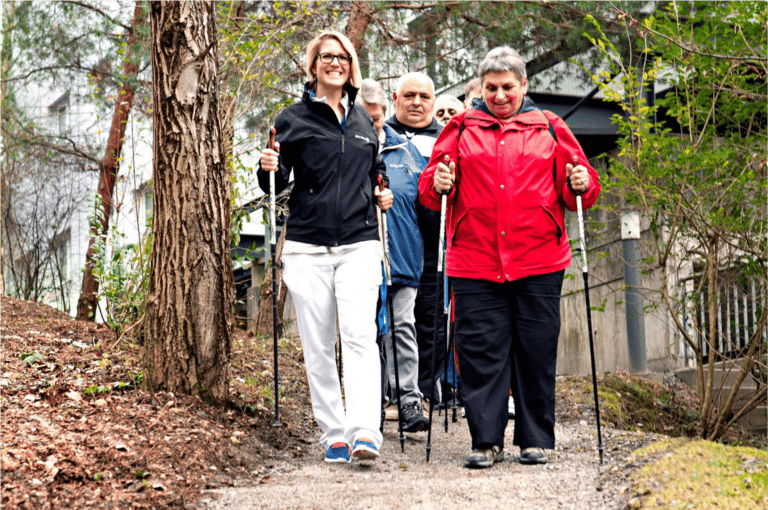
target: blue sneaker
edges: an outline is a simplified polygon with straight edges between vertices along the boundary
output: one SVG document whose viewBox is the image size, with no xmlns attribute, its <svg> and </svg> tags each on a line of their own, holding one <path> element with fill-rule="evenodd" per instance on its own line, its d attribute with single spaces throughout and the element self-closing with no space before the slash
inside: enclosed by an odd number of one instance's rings
<svg viewBox="0 0 768 510">
<path fill-rule="evenodd" d="M 373 442 L 367 438 L 360 438 L 355 441 L 353 446 L 352 455 L 355 459 L 362 460 L 372 460 L 379 457 L 379 453 Z"/>
<path fill-rule="evenodd" d="M 325 456 L 325 462 L 334 463 L 349 463 L 351 459 L 350 456 L 350 448 L 348 444 L 344 442 L 338 442 L 331 445 L 327 450 Z"/>
</svg>

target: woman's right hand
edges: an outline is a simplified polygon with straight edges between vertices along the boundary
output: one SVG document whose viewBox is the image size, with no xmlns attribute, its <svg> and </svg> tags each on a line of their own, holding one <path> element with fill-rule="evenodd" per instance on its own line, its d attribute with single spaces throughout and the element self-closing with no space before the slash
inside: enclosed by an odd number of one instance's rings
<svg viewBox="0 0 768 510">
<path fill-rule="evenodd" d="M 264 149 L 261 154 L 261 160 L 260 158 L 261 168 L 265 171 L 270 172 L 274 172 L 278 171 L 279 167 L 279 157 L 280 143 L 275 141 L 275 149 Z"/>
<path fill-rule="evenodd" d="M 434 188 L 437 193 L 444 194 L 450 191 L 453 186 L 455 179 L 455 163 L 450 161 L 449 155 L 446 155 L 442 163 L 438 163 L 434 177 Z"/>
</svg>

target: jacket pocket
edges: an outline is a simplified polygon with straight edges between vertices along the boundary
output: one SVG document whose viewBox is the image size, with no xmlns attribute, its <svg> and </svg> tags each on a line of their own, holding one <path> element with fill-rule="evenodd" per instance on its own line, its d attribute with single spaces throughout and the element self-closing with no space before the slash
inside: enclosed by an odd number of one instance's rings
<svg viewBox="0 0 768 510">
<path fill-rule="evenodd" d="M 365 213 L 365 224 L 370 225 L 375 218 L 375 214 L 373 204 L 372 196 L 366 192 L 365 186 L 361 186 L 358 193 L 359 195 L 359 199 L 362 200 L 363 205 Z"/>
<path fill-rule="evenodd" d="M 461 225 L 468 216 L 471 209 L 471 206 L 470 208 L 462 212 L 455 224 L 453 230 L 453 234 L 451 240 L 451 245 L 454 246 L 456 245 L 456 240 L 459 229 Z"/>
<path fill-rule="evenodd" d="M 561 241 L 563 232 L 563 228 L 560 224 L 556 219 L 554 214 L 550 211 L 548 207 L 542 205 L 542 209 L 543 209 L 546 215 L 552 222 L 556 228 L 557 244 L 559 245 Z"/>
</svg>

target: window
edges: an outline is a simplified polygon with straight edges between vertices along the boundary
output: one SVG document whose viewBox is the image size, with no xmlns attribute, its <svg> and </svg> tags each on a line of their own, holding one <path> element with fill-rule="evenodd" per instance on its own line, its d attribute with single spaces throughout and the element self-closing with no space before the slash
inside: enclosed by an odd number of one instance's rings
<svg viewBox="0 0 768 510">
<path fill-rule="evenodd" d="M 66 133 L 68 129 L 67 114 L 70 102 L 70 95 L 68 90 L 48 107 L 49 114 L 54 120 L 59 134 L 63 134 Z"/>
</svg>

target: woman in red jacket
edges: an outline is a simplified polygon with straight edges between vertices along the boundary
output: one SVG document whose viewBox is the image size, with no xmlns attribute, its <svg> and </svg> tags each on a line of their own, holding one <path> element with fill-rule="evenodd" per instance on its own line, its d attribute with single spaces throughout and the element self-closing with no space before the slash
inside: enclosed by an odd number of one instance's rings
<svg viewBox="0 0 768 510">
<path fill-rule="evenodd" d="M 564 272 L 571 262 L 571 252 L 564 221 L 565 208 L 576 211 L 576 195 L 581 194 L 585 209 L 594 205 L 600 190 L 597 176 L 572 132 L 557 115 L 539 110 L 527 96 L 525 63 L 516 51 L 503 46 L 490 51 L 477 70 L 482 83 L 482 98 L 476 100 L 469 110 L 452 118 L 441 133 L 420 182 L 420 199 L 427 208 L 440 209 L 440 193 L 448 193 L 449 215 L 447 226 L 447 273 L 451 281 L 456 310 L 455 325 L 464 403 L 472 440 L 472 452 L 464 464 L 471 468 L 486 468 L 503 459 L 504 433 L 507 422 L 507 404 L 510 387 L 517 405 L 513 443 L 521 448 L 520 463 L 537 464 L 547 463 L 546 449 L 554 449 L 556 353 L 560 327 L 559 304 Z"/>
</svg>

